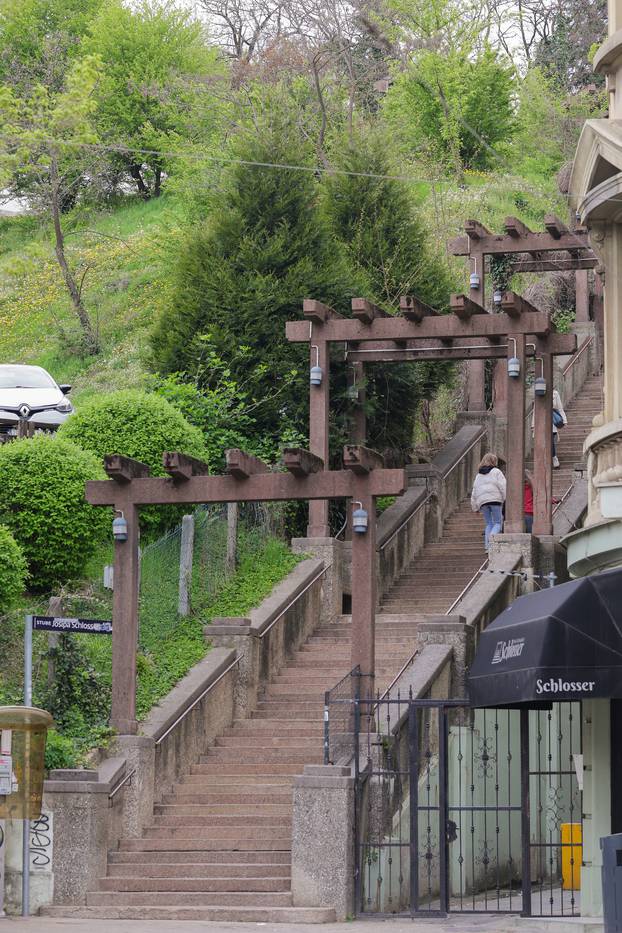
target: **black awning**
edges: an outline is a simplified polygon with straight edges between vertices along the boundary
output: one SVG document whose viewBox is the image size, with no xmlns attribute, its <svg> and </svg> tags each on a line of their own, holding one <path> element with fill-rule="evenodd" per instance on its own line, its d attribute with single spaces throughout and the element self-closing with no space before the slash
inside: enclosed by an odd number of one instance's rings
<svg viewBox="0 0 622 933">
<path fill-rule="evenodd" d="M 542 704 L 557 700 L 622 697 L 622 569 L 616 569 L 520 597 L 488 626 L 481 635 L 468 679 L 468 689 L 471 705 L 475 707 L 498 707 Z"/>
</svg>

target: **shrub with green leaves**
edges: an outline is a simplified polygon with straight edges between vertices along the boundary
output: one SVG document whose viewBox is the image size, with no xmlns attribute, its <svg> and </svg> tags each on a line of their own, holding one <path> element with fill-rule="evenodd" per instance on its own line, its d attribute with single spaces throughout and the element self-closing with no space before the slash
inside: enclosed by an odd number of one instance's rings
<svg viewBox="0 0 622 933">
<path fill-rule="evenodd" d="M 22 549 L 6 526 L 0 524 L 0 613 L 5 612 L 12 607 L 24 590 L 25 584 L 28 574 L 28 566 Z"/>
<path fill-rule="evenodd" d="M 134 458 L 148 465 L 153 475 L 164 475 L 162 457 L 163 451 L 179 451 L 198 458 L 205 458 L 205 445 L 201 431 L 187 421 L 180 411 L 162 397 L 134 390 L 122 390 L 93 398 L 60 428 L 59 435 L 92 452 L 100 461 L 106 454 L 119 454 Z M 145 532 L 154 533 L 168 525 L 171 515 L 171 508 L 149 508 L 141 510 L 141 527 Z"/>
<path fill-rule="evenodd" d="M 0 522 L 7 526 L 22 549 L 28 563 L 31 587 L 36 590 L 43 590 L 79 577 L 110 517 L 102 509 L 94 509 L 84 498 L 86 480 L 106 478 L 95 457 L 68 441 L 47 434 L 0 446 Z"/>
<path fill-rule="evenodd" d="M 8 527 L 23 551 L 29 567 L 31 587 L 36 590 L 45 590 L 73 579 L 81 574 L 105 527 L 109 525 L 110 517 L 106 510 L 93 508 L 85 501 L 85 484 L 88 480 L 105 478 L 97 459 L 68 440 L 53 436 L 42 435 L 0 446 L 0 522 Z"/>
</svg>

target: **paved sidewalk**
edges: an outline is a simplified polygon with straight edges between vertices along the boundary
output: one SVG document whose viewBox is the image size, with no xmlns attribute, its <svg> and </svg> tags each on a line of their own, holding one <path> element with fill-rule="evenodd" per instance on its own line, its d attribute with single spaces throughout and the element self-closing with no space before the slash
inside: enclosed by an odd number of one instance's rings
<svg viewBox="0 0 622 933">
<path fill-rule="evenodd" d="M 445 920 L 393 920 L 379 921 L 369 920 L 332 924 L 311 925 L 307 924 L 231 923 L 182 921 L 102 921 L 44 918 L 9 918 L 0 921 L 0 933 L 260 933 L 345 933 L 438 933 L 541 933 L 543 925 L 535 919 L 532 924 L 510 916 L 457 915 Z"/>
</svg>

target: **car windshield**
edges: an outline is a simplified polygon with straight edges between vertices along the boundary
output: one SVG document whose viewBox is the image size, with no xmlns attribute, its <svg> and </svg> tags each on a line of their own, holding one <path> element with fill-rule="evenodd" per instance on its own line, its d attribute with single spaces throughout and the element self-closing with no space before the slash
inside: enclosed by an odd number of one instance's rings
<svg viewBox="0 0 622 933">
<path fill-rule="evenodd" d="M 15 388 L 50 388 L 55 387 L 55 383 L 48 373 L 43 370 L 36 367 L 22 366 L 0 365 L 0 389 Z"/>
</svg>

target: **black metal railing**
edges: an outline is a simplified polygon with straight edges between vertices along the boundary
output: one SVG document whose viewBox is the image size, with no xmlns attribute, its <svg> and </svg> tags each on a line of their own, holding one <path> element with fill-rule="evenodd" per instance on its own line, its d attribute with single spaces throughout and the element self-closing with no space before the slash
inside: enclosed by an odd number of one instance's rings
<svg viewBox="0 0 622 933">
<path fill-rule="evenodd" d="M 361 684 L 368 675 L 362 675 L 360 666 L 356 666 L 334 686 L 324 694 L 324 735 L 323 739 L 324 753 L 324 765 L 334 764 L 337 758 L 343 756 L 354 750 L 355 718 L 357 705 L 361 698 Z"/>
</svg>

